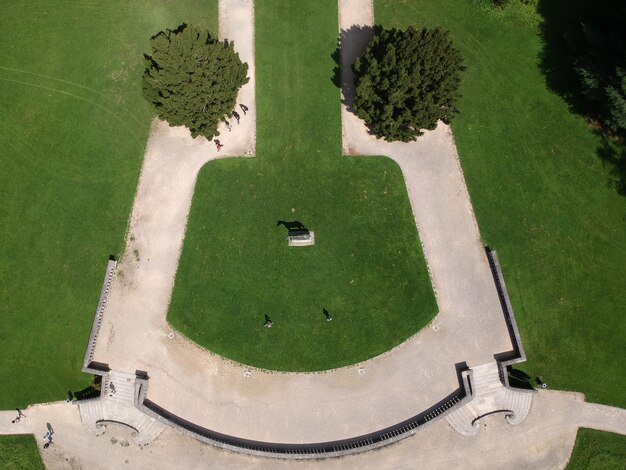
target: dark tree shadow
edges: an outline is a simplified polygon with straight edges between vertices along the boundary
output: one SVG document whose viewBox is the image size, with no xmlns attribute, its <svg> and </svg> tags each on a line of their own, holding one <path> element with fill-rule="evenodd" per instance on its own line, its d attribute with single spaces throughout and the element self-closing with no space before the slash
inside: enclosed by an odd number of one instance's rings
<svg viewBox="0 0 626 470">
<path fill-rule="evenodd" d="M 584 95 L 580 79 L 576 71 L 577 63 L 580 57 L 589 51 L 588 41 L 585 35 L 585 24 L 612 24 L 612 22 L 619 21 L 620 13 L 625 7 L 620 4 L 621 0 L 604 0 L 597 2 L 590 2 L 586 0 L 539 0 L 537 10 L 543 20 L 541 27 L 541 36 L 543 44 L 539 59 L 539 66 L 544 76 L 549 89 L 564 99 L 572 112 L 587 117 L 602 141 L 597 150 L 598 157 L 607 165 L 611 174 L 609 184 L 615 188 L 619 194 L 626 196 L 626 150 L 623 138 L 614 138 L 609 131 L 601 126 L 601 115 L 607 111 L 601 109 Z M 620 30 L 614 24 L 611 29 Z"/>
<path fill-rule="evenodd" d="M 585 48 L 585 41 L 581 26 L 585 20 L 588 4 L 587 0 L 538 0 L 537 11 L 542 18 L 541 33 L 543 44 L 539 59 L 539 65 L 549 89 L 564 98 L 573 111 L 580 114 L 586 114 L 588 110 L 575 69 L 575 64 L 580 52 Z"/>
<path fill-rule="evenodd" d="M 101 376 L 95 376 L 93 380 L 91 385 L 79 391 L 73 392 L 73 397 L 77 400 L 82 400 L 99 397 L 101 392 L 101 383 L 102 379 Z M 68 392 L 68 395 L 72 392 Z"/>
<path fill-rule="evenodd" d="M 534 379 L 524 372 L 520 370 L 510 367 L 507 368 L 508 376 L 509 383 L 511 387 L 515 388 L 532 390 L 534 389 L 533 384 L 536 383 L 536 379 Z"/>
<path fill-rule="evenodd" d="M 601 143 L 597 150 L 598 155 L 604 163 L 609 169 L 611 177 L 608 185 L 612 187 L 621 195 L 626 197 L 626 145 L 611 139 L 607 135 L 598 132 L 601 136 Z"/>
<path fill-rule="evenodd" d="M 330 56 L 335 60 L 336 66 L 334 70 L 333 81 L 336 85 L 338 81 L 342 94 L 342 103 L 346 105 L 347 109 L 351 111 L 351 107 L 354 103 L 356 94 L 354 83 L 354 74 L 353 65 L 356 59 L 363 55 L 376 30 L 379 26 L 373 27 L 355 25 L 346 30 L 341 30 L 338 45 L 338 49 Z"/>
<path fill-rule="evenodd" d="M 336 49 L 332 52 L 330 56 L 334 63 L 333 72 L 331 77 L 331 81 L 336 88 L 341 88 L 341 42 L 342 41 L 338 40 Z"/>
<path fill-rule="evenodd" d="M 188 24 L 183 22 L 177 27 L 173 29 L 166 29 L 159 32 L 153 35 L 150 39 L 153 39 L 161 35 L 168 37 L 172 34 L 178 34 L 184 31 L 188 26 Z"/>
</svg>

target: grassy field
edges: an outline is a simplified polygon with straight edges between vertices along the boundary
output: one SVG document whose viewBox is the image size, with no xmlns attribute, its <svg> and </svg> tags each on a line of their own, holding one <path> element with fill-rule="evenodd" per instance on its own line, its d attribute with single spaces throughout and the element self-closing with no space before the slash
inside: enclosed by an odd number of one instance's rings
<svg viewBox="0 0 626 470">
<path fill-rule="evenodd" d="M 79 372 L 108 256 L 121 253 L 124 235 L 153 112 L 141 96 L 142 53 L 148 52 L 150 36 L 167 27 L 173 28 L 190 19 L 217 32 L 216 0 L 179 2 L 142 2 L 136 1 L 82 2 L 12 1 L 3 5 L 0 23 L 4 36 L 0 66 L 0 222 L 0 400 L 0 409 L 24 406 L 29 403 L 64 399 L 68 390 L 77 390 L 86 386 L 90 378 Z"/>
<path fill-rule="evenodd" d="M 566 470 L 622 470 L 626 469 L 626 436 L 583 428 L 578 430 L 575 446 Z"/>
<path fill-rule="evenodd" d="M 341 132 L 339 90 L 330 82 L 334 63 L 331 57 L 337 43 L 337 1 L 303 2 L 284 0 L 256 3 L 256 42 L 258 111 L 257 158 L 249 160 L 211 162 L 199 176 L 169 318 L 171 322 L 193 340 L 222 355 L 249 364 L 276 370 L 321 370 L 354 363 L 386 351 L 423 327 L 437 311 L 401 173 L 395 163 L 383 158 L 355 159 L 341 156 Z M 316 247 L 287 248 L 285 227 L 276 222 L 297 220 L 316 233 Z M 263 329 L 265 313 L 274 321 L 273 329 Z M 330 322 L 325 321 L 324 307 L 334 319 Z"/>
<path fill-rule="evenodd" d="M 623 319 L 626 291 L 623 284 L 626 277 L 626 199 L 617 193 L 610 181 L 609 169 L 604 168 L 597 154 L 600 142 L 582 118 L 571 113 L 563 100 L 548 90 L 545 79 L 538 66 L 543 44 L 538 31 L 539 18 L 531 7 L 515 2 L 503 13 L 480 8 L 480 3 L 463 0 L 407 2 L 376 0 L 376 21 L 386 26 L 404 27 L 408 25 L 441 26 L 450 31 L 467 62 L 460 115 L 453 125 L 463 167 L 484 241 L 498 251 L 529 361 L 521 367 L 533 376 L 541 376 L 550 387 L 584 392 L 589 400 L 626 407 L 626 377 L 623 373 L 623 359 L 626 355 L 626 323 Z"/>
<path fill-rule="evenodd" d="M 44 466 L 38 451 L 36 441 L 32 435 L 13 435 L 11 436 L 0 436 L 0 468 L 4 470 L 44 470 Z"/>
</svg>

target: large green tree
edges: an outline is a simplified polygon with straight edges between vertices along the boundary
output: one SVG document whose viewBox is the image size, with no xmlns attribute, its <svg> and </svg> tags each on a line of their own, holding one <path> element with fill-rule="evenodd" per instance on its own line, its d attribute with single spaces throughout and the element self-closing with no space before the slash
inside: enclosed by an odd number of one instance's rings
<svg viewBox="0 0 626 470">
<path fill-rule="evenodd" d="M 238 89 L 249 80 L 247 76 L 248 65 L 240 61 L 239 55 L 234 51 L 232 42 L 223 42 L 211 37 L 210 33 L 191 26 L 183 25 L 177 29 L 160 32 L 151 39 L 152 55 L 146 57 L 147 66 L 143 79 L 143 96 L 154 105 L 159 116 L 175 126 L 182 125 L 188 127 L 194 137 L 201 135 L 210 138 L 218 134 L 217 129 L 218 123 L 234 109 Z"/>
<path fill-rule="evenodd" d="M 455 104 L 458 98 L 463 58 L 454 46 L 447 32 L 438 28 L 418 30 L 410 27 L 406 30 L 376 28 L 374 35 L 364 55 L 354 62 L 356 96 L 353 111 L 363 119 L 374 134 L 388 141 L 410 141 L 421 135 L 423 129 L 435 129 L 438 119 L 448 122 L 456 111 Z"/>
</svg>

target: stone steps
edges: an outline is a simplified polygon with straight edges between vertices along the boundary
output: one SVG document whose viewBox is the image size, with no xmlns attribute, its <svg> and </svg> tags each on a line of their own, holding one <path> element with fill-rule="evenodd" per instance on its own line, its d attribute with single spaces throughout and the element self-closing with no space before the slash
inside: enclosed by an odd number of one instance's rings
<svg viewBox="0 0 626 470">
<path fill-rule="evenodd" d="M 134 438 L 135 442 L 140 445 L 145 445 L 153 441 L 158 437 L 165 427 L 161 422 L 142 413 L 140 417 L 136 420 L 134 420 L 134 427 L 138 430 L 138 434 Z"/>
<path fill-rule="evenodd" d="M 106 383 L 107 387 L 107 392 L 105 398 L 107 400 L 115 401 L 133 405 L 135 400 L 135 375 L 113 372 L 112 372 L 108 374 Z"/>
<path fill-rule="evenodd" d="M 473 426 L 472 422 L 476 417 L 467 405 L 466 405 L 445 416 L 448 422 L 455 430 L 463 435 L 468 436 L 475 435 L 479 429 Z"/>
<path fill-rule="evenodd" d="M 494 362 L 476 367 L 472 369 L 473 373 L 473 382 L 475 389 L 475 395 L 483 395 L 499 389 L 503 387 L 499 377 L 499 372 L 497 363 Z"/>
<path fill-rule="evenodd" d="M 95 434 L 103 434 L 106 429 L 106 421 L 102 427 L 97 426 L 98 421 L 107 420 L 126 424 L 138 431 L 133 436 L 133 440 L 140 445 L 148 444 L 158 437 L 164 428 L 164 424 L 140 411 L 135 406 L 135 375 L 111 371 L 103 377 L 103 390 L 100 398 L 89 400 L 80 401 L 78 405 L 83 423 Z"/>
<path fill-rule="evenodd" d="M 106 418 L 106 414 L 100 399 L 96 398 L 97 399 L 82 400 L 78 402 L 79 411 L 81 418 L 81 420 L 86 427 L 96 434 L 100 434 L 105 431 L 101 428 L 97 428 L 97 422 Z"/>
<path fill-rule="evenodd" d="M 509 390 L 509 395 L 507 398 L 507 407 L 515 414 L 507 419 L 510 424 L 519 424 L 526 418 L 530 410 L 532 404 L 533 392 L 521 392 Z"/>
</svg>

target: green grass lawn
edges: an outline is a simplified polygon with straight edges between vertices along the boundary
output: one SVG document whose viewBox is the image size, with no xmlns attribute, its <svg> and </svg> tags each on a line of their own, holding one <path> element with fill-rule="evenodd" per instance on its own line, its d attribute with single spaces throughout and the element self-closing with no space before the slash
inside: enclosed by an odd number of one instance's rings
<svg viewBox="0 0 626 470">
<path fill-rule="evenodd" d="M 275 370 L 310 371 L 343 366 L 377 355 L 402 342 L 428 323 L 437 311 L 401 173 L 395 163 L 383 158 L 350 158 L 341 156 L 340 91 L 330 82 L 334 64 L 331 56 L 337 41 L 337 2 L 333 0 L 300 2 L 282 0 L 255 4 L 258 118 L 256 159 L 212 162 L 199 175 L 169 317 L 173 325 L 198 343 L 215 352 L 244 363 Z M 278 221 L 299 221 L 316 233 L 316 247 L 287 248 L 285 227 L 276 225 Z M 263 328 L 265 313 L 275 322 L 272 329 Z M 326 308 L 334 320 L 326 322 L 322 309 Z"/>
<path fill-rule="evenodd" d="M 0 408 L 24 407 L 27 403 L 64 399 L 68 390 L 84 389 L 90 378 L 79 372 L 108 256 L 120 252 L 153 112 L 141 96 L 142 53 L 149 51 L 149 38 L 160 30 L 191 20 L 217 32 L 217 1 L 162 2 L 116 1 L 55 2 L 31 1 L 4 2 L 0 23 L 4 35 L 0 65 L 0 269 Z"/>
<path fill-rule="evenodd" d="M 483 9 L 466 0 L 403 2 L 388 0 L 376 0 L 376 21 L 386 26 L 404 27 L 408 25 L 441 26 L 450 31 L 467 62 L 460 111 L 453 127 L 465 175 L 484 241 L 498 251 L 529 361 L 521 367 L 533 376 L 539 375 L 550 387 L 585 392 L 588 400 L 626 407 L 626 377 L 623 373 L 623 359 L 626 355 L 626 323 L 623 316 L 626 299 L 626 198 L 619 195 L 610 183 L 609 169 L 604 168 L 596 153 L 600 142 L 581 117 L 572 114 L 564 101 L 547 89 L 545 79 L 538 66 L 542 43 L 537 26 L 539 19 L 532 9 L 515 2 L 503 13 Z"/>
<path fill-rule="evenodd" d="M 36 442 L 32 435 L 11 435 L 9 436 L 0 436 L 0 468 L 4 470 L 42 470 L 45 468 L 39 454 Z"/>
<path fill-rule="evenodd" d="M 574 448 L 568 465 L 567 470 L 626 470 L 626 436 L 595 430 L 581 428 L 578 431 Z"/>
</svg>

